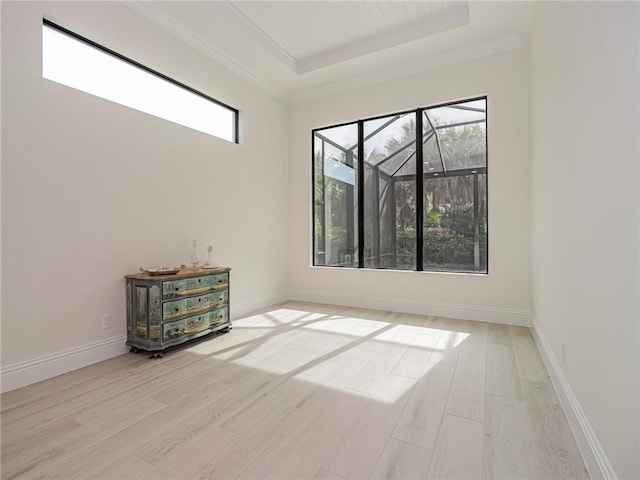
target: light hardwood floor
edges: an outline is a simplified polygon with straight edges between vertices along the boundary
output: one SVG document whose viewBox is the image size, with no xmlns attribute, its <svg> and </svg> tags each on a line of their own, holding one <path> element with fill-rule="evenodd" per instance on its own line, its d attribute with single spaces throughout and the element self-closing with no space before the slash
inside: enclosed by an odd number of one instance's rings
<svg viewBox="0 0 640 480">
<path fill-rule="evenodd" d="M 562 479 L 589 478 L 581 457 L 528 328 L 306 303 L 288 302 L 236 321 L 231 332 L 168 352 L 163 358 L 150 360 L 144 355 L 129 354 L 1 395 L 1 479 L 213 479 L 236 478 L 271 479 L 418 479 L 505 479 L 528 478 Z"/>
</svg>

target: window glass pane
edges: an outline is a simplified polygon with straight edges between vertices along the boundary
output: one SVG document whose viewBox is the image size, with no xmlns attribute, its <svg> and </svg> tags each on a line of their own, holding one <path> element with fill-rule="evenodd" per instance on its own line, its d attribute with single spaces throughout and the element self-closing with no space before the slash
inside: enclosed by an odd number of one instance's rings
<svg viewBox="0 0 640 480">
<path fill-rule="evenodd" d="M 486 119 L 486 98 L 477 100 L 462 102 L 445 106 L 429 108 L 426 110 L 435 127 L 457 125 L 465 123 L 484 122 Z"/>
<path fill-rule="evenodd" d="M 397 115 L 364 122 L 364 150 L 365 154 L 364 169 L 364 213 L 365 233 L 364 240 L 365 266 L 376 268 L 416 269 L 416 245 L 415 222 L 416 217 L 415 184 L 415 145 L 416 141 L 415 120 L 415 112 L 407 114 Z"/>
<path fill-rule="evenodd" d="M 423 170 L 425 173 L 430 174 L 443 171 L 443 162 L 434 128 L 430 121 L 430 120 L 425 111 L 423 114 L 423 158 L 424 165 Z"/>
<path fill-rule="evenodd" d="M 164 119 L 232 142 L 236 141 L 235 125 L 237 112 L 205 98 L 76 38 L 48 25 L 43 25 L 43 77 L 79 90 Z"/>
<path fill-rule="evenodd" d="M 429 109 L 425 111 L 429 121 L 436 131 L 444 163 L 445 170 L 450 171 L 465 169 L 486 167 L 486 100 L 482 99 L 449 106 Z"/>
<path fill-rule="evenodd" d="M 357 123 L 315 131 L 313 137 L 314 159 L 314 265 L 335 266 L 357 266 L 358 255 L 357 218 L 357 140 L 358 132 Z"/>
<path fill-rule="evenodd" d="M 428 270 L 465 271 L 487 272 L 487 207 L 486 173 L 454 176 L 425 178 L 424 185 L 424 230 L 423 269 Z"/>
</svg>

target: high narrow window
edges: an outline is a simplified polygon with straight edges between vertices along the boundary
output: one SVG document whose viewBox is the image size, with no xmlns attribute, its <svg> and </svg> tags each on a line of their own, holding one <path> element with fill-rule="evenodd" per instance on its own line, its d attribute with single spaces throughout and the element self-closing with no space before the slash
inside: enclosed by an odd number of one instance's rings
<svg viewBox="0 0 640 480">
<path fill-rule="evenodd" d="M 82 91 L 228 141 L 238 143 L 238 111 L 198 91 L 48 21 L 43 21 L 43 77 Z"/>
<path fill-rule="evenodd" d="M 486 97 L 363 120 L 346 125 L 317 129 L 313 131 L 314 167 L 314 265 L 407 270 L 423 270 L 486 273 L 488 268 L 487 187 L 487 132 Z"/>
</svg>

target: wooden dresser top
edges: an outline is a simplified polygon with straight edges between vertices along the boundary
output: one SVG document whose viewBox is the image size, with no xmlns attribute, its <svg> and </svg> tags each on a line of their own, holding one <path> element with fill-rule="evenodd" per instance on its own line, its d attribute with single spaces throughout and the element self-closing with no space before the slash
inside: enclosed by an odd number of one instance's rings
<svg viewBox="0 0 640 480">
<path fill-rule="evenodd" d="M 174 274 L 151 274 L 144 272 L 125 275 L 125 278 L 129 279 L 144 280 L 173 280 L 191 277 L 195 276 L 212 275 L 229 272 L 232 268 L 219 266 L 215 268 L 186 268 Z"/>
</svg>

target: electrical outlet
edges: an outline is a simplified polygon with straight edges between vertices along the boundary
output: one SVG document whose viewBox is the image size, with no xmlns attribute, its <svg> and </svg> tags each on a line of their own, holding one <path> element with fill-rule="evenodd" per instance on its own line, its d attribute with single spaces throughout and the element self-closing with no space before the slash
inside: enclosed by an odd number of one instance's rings
<svg viewBox="0 0 640 480">
<path fill-rule="evenodd" d="M 107 314 L 103 316 L 102 323 L 102 327 L 103 329 L 107 329 L 111 328 L 112 324 L 112 316 L 111 314 Z"/>
<path fill-rule="evenodd" d="M 563 365 L 566 365 L 567 353 L 567 348 L 565 343 L 563 342 L 561 345 L 562 350 L 561 354 L 562 358 L 562 361 Z"/>
</svg>

